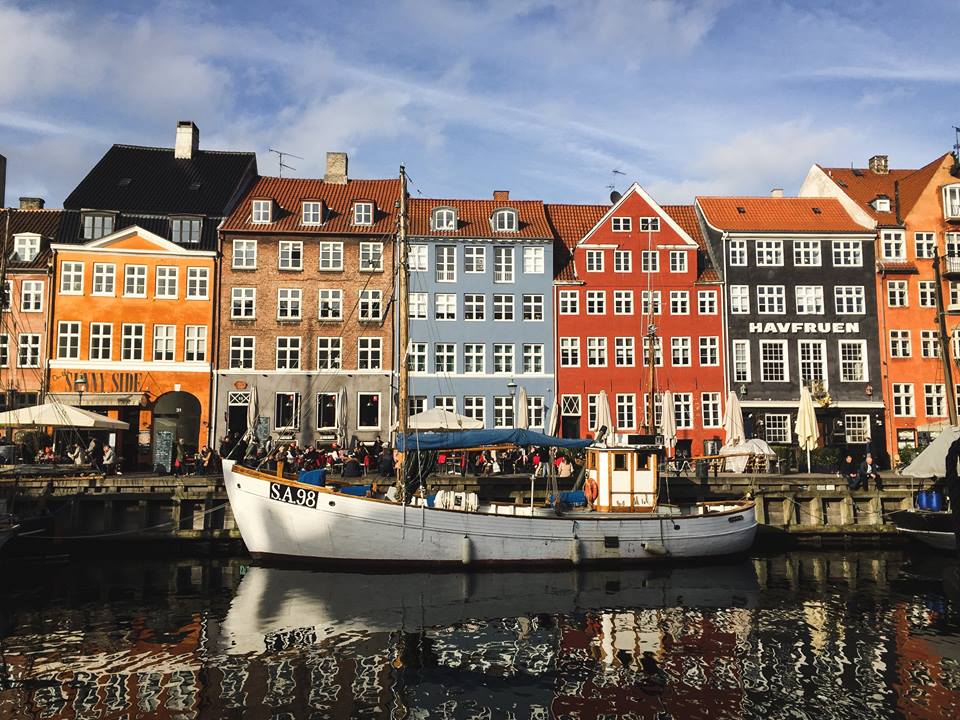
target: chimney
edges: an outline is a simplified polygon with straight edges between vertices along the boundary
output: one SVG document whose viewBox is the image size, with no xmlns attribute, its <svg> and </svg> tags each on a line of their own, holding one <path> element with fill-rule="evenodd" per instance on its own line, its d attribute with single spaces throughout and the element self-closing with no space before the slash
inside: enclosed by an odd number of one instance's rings
<svg viewBox="0 0 960 720">
<path fill-rule="evenodd" d="M 493 193 L 493 200 L 501 202 L 505 202 L 509 200 L 509 190 L 495 190 Z"/>
<path fill-rule="evenodd" d="M 888 155 L 875 155 L 869 159 L 868 164 L 870 171 L 875 174 L 882 175 L 888 174 Z"/>
<path fill-rule="evenodd" d="M 326 152 L 326 173 L 324 178 L 325 182 L 336 184 L 346 184 L 348 180 L 348 157 L 346 152 Z"/>
<path fill-rule="evenodd" d="M 43 198 L 33 197 L 19 197 L 19 209 L 24 210 L 40 210 L 44 209 L 45 202 Z"/>
<path fill-rule="evenodd" d="M 784 198 L 784 192 L 783 188 L 773 188 L 770 192 L 770 198 Z"/>
<path fill-rule="evenodd" d="M 194 155 L 199 150 L 199 131 L 196 125 L 191 121 L 180 121 L 177 123 L 174 153 L 175 159 L 192 159 Z"/>
<path fill-rule="evenodd" d="M 6 158 L 2 155 L 0 155 L 0 208 L 6 207 L 5 198 L 6 165 Z"/>
</svg>

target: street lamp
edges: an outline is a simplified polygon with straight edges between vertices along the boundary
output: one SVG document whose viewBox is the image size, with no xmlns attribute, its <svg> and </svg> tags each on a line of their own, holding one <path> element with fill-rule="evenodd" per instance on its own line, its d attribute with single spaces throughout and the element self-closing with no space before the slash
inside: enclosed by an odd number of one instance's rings
<svg viewBox="0 0 960 720">
<path fill-rule="evenodd" d="M 511 426 L 516 427 L 516 405 L 515 398 L 518 386 L 514 379 L 511 377 L 507 385 L 508 390 L 511 398 L 511 406 L 513 417 Z"/>
<path fill-rule="evenodd" d="M 74 385 L 78 392 L 78 407 L 82 407 L 82 399 L 83 393 L 87 386 L 87 379 L 85 373 L 81 373 L 75 378 Z"/>
</svg>

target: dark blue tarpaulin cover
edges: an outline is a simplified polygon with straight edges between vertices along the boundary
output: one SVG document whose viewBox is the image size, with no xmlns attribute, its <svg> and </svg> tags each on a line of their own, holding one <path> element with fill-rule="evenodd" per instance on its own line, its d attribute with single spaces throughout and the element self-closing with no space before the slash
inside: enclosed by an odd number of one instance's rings
<svg viewBox="0 0 960 720">
<path fill-rule="evenodd" d="M 411 450 L 438 450 L 478 448 L 488 446 L 512 444 L 518 446 L 539 446 L 581 449 L 593 444 L 593 440 L 565 439 L 523 429 L 493 429 L 489 430 L 470 430 L 455 432 L 429 432 L 397 436 L 396 447 L 402 451 L 407 449 L 407 442 Z"/>
</svg>

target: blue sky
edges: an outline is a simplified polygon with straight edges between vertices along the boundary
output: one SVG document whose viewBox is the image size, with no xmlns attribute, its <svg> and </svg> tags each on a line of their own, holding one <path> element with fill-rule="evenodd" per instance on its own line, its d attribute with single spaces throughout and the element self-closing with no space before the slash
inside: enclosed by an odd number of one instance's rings
<svg viewBox="0 0 960 720">
<path fill-rule="evenodd" d="M 488 197 L 493 189 L 511 189 L 512 196 L 562 202 L 603 202 L 618 168 L 617 186 L 637 180 L 661 202 L 690 202 L 696 194 L 766 194 L 772 186 L 795 193 L 811 163 L 862 166 L 872 154 L 889 154 L 892 167 L 918 167 L 951 148 L 960 113 L 956 108 L 958 77 L 952 50 L 960 20 L 960 3 L 951 0 L 800 2 L 752 0 L 662 0 L 435 2 L 424 0 L 381 2 L 106 2 L 0 2 L 0 152 L 9 159 L 6 200 L 13 205 L 19 195 L 39 195 L 56 207 L 112 142 L 171 146 L 177 119 L 193 119 L 200 127 L 203 148 L 255 150 L 262 174 L 277 172 L 268 146 L 295 153 L 298 177 L 322 176 L 326 150 L 348 151 L 351 177 L 392 177 L 403 161 L 417 191 L 426 196 Z"/>
</svg>

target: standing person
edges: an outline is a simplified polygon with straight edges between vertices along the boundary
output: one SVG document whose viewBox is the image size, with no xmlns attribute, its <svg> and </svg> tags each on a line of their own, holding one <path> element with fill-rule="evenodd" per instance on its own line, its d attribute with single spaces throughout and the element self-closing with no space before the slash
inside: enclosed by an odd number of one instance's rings
<svg viewBox="0 0 960 720">
<path fill-rule="evenodd" d="M 960 475 L 958 475 L 958 462 L 960 462 L 960 437 L 950 445 L 946 458 L 945 482 L 953 521 L 953 525 L 956 541 L 956 551 L 960 556 Z"/>
<path fill-rule="evenodd" d="M 93 437 L 90 441 L 87 452 L 92 469 L 99 473 L 103 473 L 103 448 L 97 438 Z"/>
<path fill-rule="evenodd" d="M 573 466 L 569 459 L 566 455 L 562 455 L 559 459 L 559 464 L 557 468 L 557 476 L 560 478 L 568 478 L 572 476 L 573 472 Z"/>
<path fill-rule="evenodd" d="M 858 474 L 857 485 L 852 489 L 857 489 L 862 485 L 864 490 L 869 489 L 869 482 L 873 480 L 877 490 L 882 489 L 878 470 L 873 460 L 872 455 L 868 453 L 865 459 L 860 465 Z"/>
<path fill-rule="evenodd" d="M 84 452 L 80 445 L 76 443 L 73 443 L 67 453 L 67 456 L 75 466 L 82 466 L 84 463 Z"/>
<path fill-rule="evenodd" d="M 110 475 L 115 474 L 116 462 L 116 458 L 114 449 L 111 445 L 106 445 L 103 454 L 103 465 L 105 474 Z"/>
<path fill-rule="evenodd" d="M 175 476 L 180 477 L 183 473 L 183 466 L 185 461 L 186 455 L 184 444 L 182 438 L 179 438 L 174 448 L 173 470 Z"/>
</svg>

